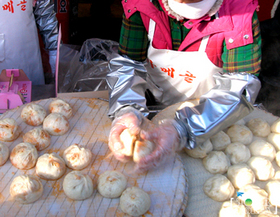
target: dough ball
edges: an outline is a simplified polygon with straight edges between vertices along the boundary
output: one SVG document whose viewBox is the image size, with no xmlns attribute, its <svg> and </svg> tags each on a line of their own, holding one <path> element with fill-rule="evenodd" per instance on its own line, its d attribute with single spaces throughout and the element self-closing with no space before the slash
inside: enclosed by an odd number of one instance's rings
<svg viewBox="0 0 280 217">
<path fill-rule="evenodd" d="M 265 189 L 268 194 L 268 198 L 271 205 L 276 206 L 279 208 L 280 208 L 280 181 L 278 180 L 272 180 L 274 181 L 270 181 L 266 184 Z"/>
<path fill-rule="evenodd" d="M 33 168 L 35 165 L 38 157 L 38 153 L 37 150 L 34 145 L 33 145 L 29 143 L 20 143 L 14 147 L 11 152 L 10 156 L 10 160 L 13 166 L 14 166 L 19 169 L 26 170 Z"/>
<path fill-rule="evenodd" d="M 14 178 L 10 186 L 10 194 L 13 199 L 18 202 L 23 204 L 27 204 L 32 203 L 39 199 L 42 196 L 43 192 L 43 186 L 39 178 L 33 175 L 29 175 L 25 174 L 27 175 L 21 175 Z"/>
<path fill-rule="evenodd" d="M 277 120 L 272 123 L 271 127 L 271 131 L 272 133 L 276 133 L 280 134 L 280 118 L 277 119 Z"/>
<path fill-rule="evenodd" d="M 275 174 L 275 170 L 273 167 L 272 163 L 267 159 L 263 157 L 258 156 L 254 156 L 250 158 L 247 163 L 254 172 L 257 180 L 264 181 L 266 181 L 272 178 Z"/>
<path fill-rule="evenodd" d="M 63 188 L 65 195 L 74 200 L 84 200 L 90 197 L 93 193 L 94 187 L 93 189 L 93 184 L 92 179 L 86 174 L 81 173 L 83 172 L 77 171 L 72 171 L 65 176 L 63 183 Z"/>
<path fill-rule="evenodd" d="M 33 103 L 29 103 L 22 109 L 21 114 L 21 119 L 27 124 L 33 126 L 37 126 L 42 124 L 44 120 L 47 115 L 47 113 L 43 106 L 42 106 L 38 104 Z"/>
<path fill-rule="evenodd" d="M 56 99 L 52 101 L 49 105 L 49 112 L 52 113 L 59 113 L 63 115 L 68 119 L 72 116 L 72 109 L 70 105 L 66 102 L 64 100 L 58 99 Z"/>
<path fill-rule="evenodd" d="M 227 132 L 226 132 L 230 138 L 232 143 L 237 142 L 239 142 L 245 145 L 247 145 L 251 143 L 253 138 L 253 134 L 249 128 L 244 125 L 240 125 L 234 124 L 228 128 Z"/>
<path fill-rule="evenodd" d="M 235 191 L 235 190 L 232 184 L 227 178 L 226 176 L 219 174 L 215 174 L 215 175 L 205 181 L 203 188 L 204 193 L 209 197 L 214 200 L 220 202 L 228 200 L 234 195 Z"/>
<path fill-rule="evenodd" d="M 273 214 L 270 210 L 266 210 L 262 212 L 257 216 L 260 217 L 279 217 L 279 215 L 275 214 Z"/>
<path fill-rule="evenodd" d="M 213 147 L 213 150 L 217 151 L 221 151 L 225 150 L 225 149 L 231 142 L 230 137 L 223 131 L 221 131 L 211 137 L 210 139 L 212 143 Z"/>
<path fill-rule="evenodd" d="M 247 126 L 255 136 L 262 137 L 267 137 L 270 133 L 271 132 L 270 129 L 271 128 L 269 124 L 264 120 L 261 118 L 254 118 L 247 122 Z"/>
<path fill-rule="evenodd" d="M 230 161 L 223 151 L 211 151 L 203 160 L 203 164 L 207 171 L 208 171 L 213 174 L 218 174 L 216 173 L 222 174 L 226 172 L 227 172 L 228 168 L 230 165 Z"/>
<path fill-rule="evenodd" d="M 143 141 L 137 140 L 134 145 L 133 160 L 136 163 L 140 161 L 140 159 L 152 153 L 155 147 L 154 143 L 150 141 L 147 140 Z"/>
<path fill-rule="evenodd" d="M 262 139 L 257 139 L 254 141 L 248 146 L 250 150 L 252 156 L 261 156 L 266 158 L 271 161 L 273 161 L 274 160 L 276 155 L 276 151 L 273 145 L 266 141 Z"/>
<path fill-rule="evenodd" d="M 248 184 L 252 184 L 255 183 L 255 175 L 252 169 L 246 164 L 244 163 L 240 163 L 242 164 L 236 164 L 229 167 L 227 173 L 227 178 L 230 180 L 234 187 L 238 189 Z"/>
<path fill-rule="evenodd" d="M 50 146 L 51 142 L 51 137 L 48 132 L 41 127 L 37 127 L 32 129 L 23 135 L 23 141 L 26 142 L 30 143 L 36 147 L 37 151 L 40 151 L 45 149 Z"/>
<path fill-rule="evenodd" d="M 131 157 L 133 156 L 134 148 L 134 144 L 137 139 L 137 136 L 130 134 L 129 130 L 127 129 L 126 129 L 121 133 L 120 137 L 120 141 L 121 140 L 124 146 L 124 148 L 122 152 L 123 154 L 127 156 L 131 156 Z"/>
<path fill-rule="evenodd" d="M 273 179 L 274 180 L 280 180 L 280 171 L 276 171 L 274 176 Z"/>
<path fill-rule="evenodd" d="M 248 207 L 252 210 L 252 212 L 259 214 L 267 208 L 268 195 L 266 191 L 258 186 L 253 184 L 248 184 L 239 189 L 239 192 L 241 192 L 244 194 L 241 196 L 236 198 L 239 200 Z"/>
<path fill-rule="evenodd" d="M 276 154 L 275 159 L 276 162 L 279 167 L 280 167 L 280 152 L 279 150 Z M 279 177 L 280 177 L 280 176 L 279 175 Z"/>
<path fill-rule="evenodd" d="M 274 146 L 276 150 L 276 151 L 280 151 L 280 134 L 276 133 L 270 133 L 267 138 L 267 141 L 273 145 L 274 145 Z"/>
<path fill-rule="evenodd" d="M 248 217 L 247 212 L 247 211 L 244 205 L 241 204 L 234 201 L 225 201 L 222 205 L 219 212 L 219 217 Z"/>
<path fill-rule="evenodd" d="M 19 135 L 21 132 L 21 130 L 19 126 L 16 121 L 12 118 L 7 118 L 0 120 L 0 141 L 7 142 L 11 142 L 17 139 Z"/>
<path fill-rule="evenodd" d="M 5 164 L 9 157 L 10 152 L 8 146 L 5 144 L 0 142 L 0 166 L 4 165 Z"/>
<path fill-rule="evenodd" d="M 231 164 L 235 164 L 244 163 L 248 161 L 250 159 L 251 155 L 249 148 L 243 144 L 238 142 L 233 143 L 229 144 L 225 150 L 225 153 L 230 160 Z"/>
<path fill-rule="evenodd" d="M 200 144 L 196 144 L 198 145 L 193 149 L 184 148 L 184 150 L 187 154 L 188 155 L 191 157 L 195 158 L 199 158 L 201 159 L 207 156 L 207 154 L 213 150 L 213 146 L 210 140 L 211 139 L 207 139 L 206 141 Z"/>
<path fill-rule="evenodd" d="M 126 177 L 120 172 L 118 171 L 113 170 L 115 171 L 106 171 L 100 175 L 97 181 L 97 189 L 100 194 L 104 197 L 109 198 L 115 198 L 120 197 L 122 193 L 125 189 L 127 185 L 127 181 Z"/>
<path fill-rule="evenodd" d="M 68 131 L 70 126 L 69 125 L 68 119 L 64 116 L 58 113 L 50 113 L 45 119 L 43 122 L 43 127 L 50 135 L 57 136 L 63 135 Z"/>
<path fill-rule="evenodd" d="M 92 159 L 92 151 L 78 144 L 74 143 L 66 149 L 65 150 L 63 153 L 63 158 L 65 161 L 66 165 L 70 168 L 74 170 L 81 170 L 88 166 L 90 163 Z"/>
<path fill-rule="evenodd" d="M 140 216 L 145 214 L 149 209 L 151 205 L 151 200 L 149 194 L 144 191 L 143 189 L 133 186 L 128 188 L 124 191 L 123 192 L 120 198 L 120 207 L 123 212 L 131 216 Z"/>
<path fill-rule="evenodd" d="M 66 170 L 66 166 L 64 160 L 56 153 L 52 153 L 50 154 L 46 153 L 44 154 L 38 158 L 36 165 L 36 174 L 41 178 L 47 180 L 56 180 L 60 178 L 65 172 Z"/>
</svg>

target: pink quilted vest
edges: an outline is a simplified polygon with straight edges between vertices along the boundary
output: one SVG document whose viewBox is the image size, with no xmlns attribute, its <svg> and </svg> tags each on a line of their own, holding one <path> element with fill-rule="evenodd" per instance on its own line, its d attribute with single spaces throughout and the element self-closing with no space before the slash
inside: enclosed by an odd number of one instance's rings
<svg viewBox="0 0 280 217">
<path fill-rule="evenodd" d="M 224 0 L 222 5 L 218 12 L 218 18 L 210 21 L 199 22 L 204 19 L 193 20 L 189 20 L 184 24 L 186 28 L 191 28 L 191 30 L 186 37 L 180 46 L 179 51 L 197 51 L 199 47 L 201 40 L 204 36 L 210 35 L 209 41 L 206 50 L 209 59 L 218 67 L 222 67 L 222 62 L 221 57 L 224 39 L 226 43 L 227 48 L 230 49 L 249 44 L 253 42 L 252 27 L 252 16 L 258 5 L 258 0 Z M 149 20 L 152 19 L 156 22 L 156 27 L 154 35 L 153 46 L 158 49 L 172 49 L 172 42 L 167 11 L 160 11 L 148 0 L 122 0 L 125 15 L 128 19 L 135 11 L 139 11 L 145 27 L 148 31 L 149 24 Z M 162 7 L 164 9 L 163 4 Z"/>
</svg>

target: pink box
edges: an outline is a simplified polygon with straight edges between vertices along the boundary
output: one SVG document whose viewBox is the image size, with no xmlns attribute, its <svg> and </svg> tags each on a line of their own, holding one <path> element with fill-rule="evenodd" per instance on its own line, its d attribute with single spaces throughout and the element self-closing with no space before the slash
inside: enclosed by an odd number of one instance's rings
<svg viewBox="0 0 280 217">
<path fill-rule="evenodd" d="M 0 113 L 3 113 L 9 109 L 12 109 L 17 107 L 25 103 L 27 103 L 31 102 L 31 97 L 32 83 L 28 78 L 22 69 L 3 69 L 0 75 Z"/>
</svg>

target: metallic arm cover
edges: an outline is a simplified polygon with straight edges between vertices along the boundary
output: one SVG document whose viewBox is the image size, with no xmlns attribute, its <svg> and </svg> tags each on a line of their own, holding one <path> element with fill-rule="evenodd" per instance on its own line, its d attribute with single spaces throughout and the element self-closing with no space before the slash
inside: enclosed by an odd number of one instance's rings
<svg viewBox="0 0 280 217">
<path fill-rule="evenodd" d="M 146 91 L 146 78 L 147 74 L 146 69 L 143 64 L 134 61 L 120 56 L 111 60 L 109 64 L 110 72 L 107 76 L 107 81 L 109 88 L 109 110 L 108 115 L 111 119 L 115 119 L 115 113 L 122 108 L 127 106 L 131 106 L 140 111 L 144 116 L 148 115 L 148 110 L 146 106 L 145 89 Z"/>
<path fill-rule="evenodd" d="M 249 114 L 253 111 L 253 104 L 255 101 L 261 86 L 260 82 L 256 76 L 245 73 L 233 73 L 229 74 L 216 74 L 214 77 L 216 81 L 216 86 L 208 92 L 201 96 L 199 104 L 193 108 L 187 107 L 177 111 L 175 119 L 177 123 L 175 126 L 180 134 L 181 142 L 181 147 L 185 147 L 191 149 L 195 147 L 197 143 L 203 142 L 220 131 L 228 127 Z"/>
<path fill-rule="evenodd" d="M 218 73 L 214 75 L 216 86 L 201 97 L 198 105 L 194 107 L 186 107 L 177 111 L 173 124 L 179 134 L 181 143 L 180 146 L 181 148 L 185 147 L 191 149 L 195 147 L 197 143 L 203 142 L 211 136 L 228 127 L 244 117 L 254 110 L 253 106 L 261 86 L 260 82 L 256 76 L 246 73 L 238 73 L 222 74 Z M 132 60 L 127 59 L 123 57 L 119 57 L 110 60 L 110 72 L 107 76 L 107 81 L 109 88 L 109 110 L 108 114 L 110 118 L 114 118 L 116 113 L 122 108 L 127 106 L 131 106 L 140 111 L 145 117 L 149 112 L 146 106 L 145 91 L 148 86 L 150 88 L 149 76 L 145 67 L 142 63 L 138 63 Z"/>
<path fill-rule="evenodd" d="M 38 0 L 35 4 L 34 9 L 33 9 L 36 22 L 39 32 L 42 37 L 46 50 L 56 50 L 57 48 L 58 34 L 58 23 L 54 9 L 54 5 L 52 1 L 50 0 Z"/>
</svg>

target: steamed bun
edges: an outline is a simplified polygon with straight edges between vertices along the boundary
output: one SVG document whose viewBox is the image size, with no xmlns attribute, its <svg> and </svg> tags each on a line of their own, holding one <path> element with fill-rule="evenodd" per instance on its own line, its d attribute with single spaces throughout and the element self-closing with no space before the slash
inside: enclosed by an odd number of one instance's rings
<svg viewBox="0 0 280 217">
<path fill-rule="evenodd" d="M 36 150 L 35 146 L 29 143 L 23 143 L 20 143 L 13 148 L 10 155 L 10 160 L 13 166 L 14 166 L 19 169 L 25 170 L 30 169 L 34 167 L 37 161 L 38 155 L 37 148 Z"/>
<path fill-rule="evenodd" d="M 93 184 L 92 179 L 86 174 L 81 173 L 83 172 L 77 171 L 72 171 L 65 176 L 63 183 L 63 188 L 65 195 L 74 200 L 84 200 L 90 197 L 93 193 L 94 187 L 93 189 Z"/>
<path fill-rule="evenodd" d="M 120 197 L 122 193 L 125 189 L 127 185 L 127 181 L 126 177 L 120 172 L 115 170 L 113 171 L 106 171 L 99 176 L 97 183 L 97 189 L 99 193 L 103 196 L 107 198 L 115 198 Z"/>
<path fill-rule="evenodd" d="M 238 142 L 233 143 L 229 144 L 225 150 L 225 154 L 227 155 L 230 160 L 231 164 L 245 163 L 246 162 L 250 159 L 251 155 L 249 148 L 243 144 Z"/>
<path fill-rule="evenodd" d="M 247 163 L 254 172 L 256 176 L 256 180 L 257 179 L 261 181 L 266 181 L 272 178 L 275 174 L 275 170 L 273 167 L 272 163 L 267 159 L 263 157 L 258 156 L 254 156 L 250 158 Z"/>
<path fill-rule="evenodd" d="M 40 180 L 37 176 L 31 175 L 26 175 L 21 175 L 14 178 L 10 186 L 10 194 L 13 199 L 18 202 L 23 204 L 27 204 L 32 203 L 39 199 L 42 196 L 43 192 L 43 186 Z"/>
<path fill-rule="evenodd" d="M 65 116 L 59 113 L 51 113 L 44 119 L 43 123 L 43 127 L 50 135 L 57 136 L 64 135 L 69 129 L 70 128 L 68 120 Z"/>
<path fill-rule="evenodd" d="M 33 103 L 29 103 L 22 109 L 21 114 L 21 119 L 27 124 L 33 126 L 37 126 L 42 124 L 44 120 L 47 115 L 47 113 L 43 106 L 42 106 L 38 104 Z"/>
<path fill-rule="evenodd" d="M 226 173 L 230 165 L 230 161 L 223 151 L 211 151 L 202 161 L 204 166 L 206 170 L 213 174 L 217 174 L 217 173 L 221 174 Z"/>
<path fill-rule="evenodd" d="M 41 127 L 35 127 L 23 135 L 23 141 L 26 142 L 27 142 L 35 146 L 38 152 L 39 151 L 43 150 L 50 146 L 51 142 L 51 137 L 48 132 Z"/>
<path fill-rule="evenodd" d="M 220 202 L 228 200 L 234 195 L 235 191 L 234 187 L 230 181 L 226 176 L 220 174 L 216 174 L 205 181 L 203 188 L 204 192 L 207 196 L 216 201 L 218 201 Z"/>
<path fill-rule="evenodd" d="M 239 200 L 243 203 L 246 204 L 245 201 L 248 199 L 252 199 L 252 203 L 253 202 L 250 206 L 250 210 L 251 208 L 253 212 L 258 214 L 265 210 L 267 207 L 268 194 L 267 193 L 264 189 L 262 189 L 258 186 L 254 184 L 249 184 L 240 188 L 239 191 L 244 193 L 242 196 L 237 198 Z"/>
<path fill-rule="evenodd" d="M 4 165 L 5 164 L 9 157 L 10 152 L 8 146 L 5 144 L 0 142 L 0 166 Z"/>
<path fill-rule="evenodd" d="M 132 186 L 134 187 L 130 187 L 123 191 L 123 192 L 120 198 L 120 207 L 123 212 L 131 216 L 140 216 L 145 214 L 150 208 L 151 204 L 151 200 L 149 194 L 147 193 L 142 189 L 138 187 Z"/>
<path fill-rule="evenodd" d="M 223 151 L 231 142 L 230 137 L 223 131 L 221 131 L 211 137 L 210 138 L 211 141 L 213 146 L 213 150 L 218 151 Z"/>
<path fill-rule="evenodd" d="M 279 118 L 273 122 L 271 126 L 271 131 L 272 133 L 276 133 L 280 134 L 280 118 Z"/>
<path fill-rule="evenodd" d="M 77 170 L 81 170 L 88 166 L 90 163 L 92 159 L 92 155 L 93 157 L 91 150 L 82 146 L 78 144 L 75 143 L 73 144 L 67 148 L 65 150 L 63 153 L 63 158 L 65 161 L 67 166 L 72 169 Z"/>
<path fill-rule="evenodd" d="M 210 140 L 211 139 L 207 139 L 206 141 L 200 144 L 196 144 L 198 145 L 193 149 L 184 148 L 184 150 L 187 154 L 188 155 L 193 158 L 201 158 L 201 159 L 207 156 L 207 154 L 213 150 L 213 146 Z"/>
<path fill-rule="evenodd" d="M 237 142 L 239 142 L 245 145 L 247 145 L 251 143 L 253 138 L 253 134 L 249 128 L 244 125 L 242 125 L 234 124 L 228 128 L 226 132 L 230 138 L 232 143 Z"/>
<path fill-rule="evenodd" d="M 225 201 L 222 205 L 219 212 L 219 217 L 248 217 L 247 212 L 247 211 L 244 205 L 236 202 L 234 201 Z"/>
<path fill-rule="evenodd" d="M 5 118 L 0 120 L 0 141 L 7 142 L 11 142 L 17 139 L 19 136 L 21 132 L 20 126 L 17 123 L 13 118 Z"/>
<path fill-rule="evenodd" d="M 261 156 L 266 158 L 270 160 L 271 161 L 273 161 L 276 155 L 276 151 L 273 145 L 266 141 L 262 139 L 256 139 L 256 140 L 252 142 L 249 146 L 250 151 L 252 156 Z"/>
<path fill-rule="evenodd" d="M 49 105 L 49 112 L 52 113 L 59 113 L 63 115 L 68 119 L 72 116 L 72 109 L 69 103 L 68 103 L 61 99 L 56 99 L 52 101 Z"/>
<path fill-rule="evenodd" d="M 234 187 L 238 189 L 248 184 L 251 184 L 255 183 L 255 175 L 253 171 L 247 164 L 243 163 L 239 164 L 237 164 L 230 166 L 227 172 L 227 178 L 230 180 Z"/>
<path fill-rule="evenodd" d="M 253 135 L 260 137 L 267 137 L 270 133 L 270 125 L 266 122 L 268 121 L 261 119 L 263 118 L 254 118 L 247 122 L 247 127 L 252 131 Z"/>
</svg>

